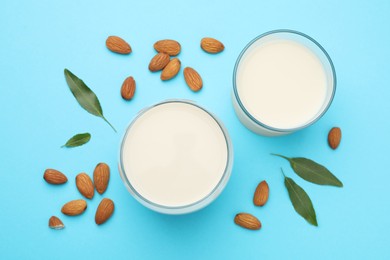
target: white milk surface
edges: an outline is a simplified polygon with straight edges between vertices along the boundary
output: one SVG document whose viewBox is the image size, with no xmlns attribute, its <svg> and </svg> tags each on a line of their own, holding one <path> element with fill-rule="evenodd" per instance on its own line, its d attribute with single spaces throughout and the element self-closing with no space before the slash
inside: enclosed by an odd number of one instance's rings
<svg viewBox="0 0 390 260">
<path fill-rule="evenodd" d="M 237 73 L 236 84 L 239 97 L 243 105 L 252 116 L 262 123 L 268 126 L 281 129 L 290 129 L 302 126 L 309 122 L 317 116 L 324 104 L 326 100 L 328 85 L 326 72 L 319 58 L 307 47 L 295 41 L 283 39 L 272 39 L 270 40 L 250 47 L 242 58 Z"/>
<path fill-rule="evenodd" d="M 188 205 L 203 199 L 212 192 L 222 178 L 228 159 L 228 150 L 224 134 L 218 123 L 205 111 L 191 104 L 177 102 L 160 104 L 150 109 L 140 116 L 132 125 L 124 141 L 122 153 L 123 167 L 128 180 L 138 193 L 146 199 L 154 203 L 165 206 L 175 207 Z"/>
</svg>

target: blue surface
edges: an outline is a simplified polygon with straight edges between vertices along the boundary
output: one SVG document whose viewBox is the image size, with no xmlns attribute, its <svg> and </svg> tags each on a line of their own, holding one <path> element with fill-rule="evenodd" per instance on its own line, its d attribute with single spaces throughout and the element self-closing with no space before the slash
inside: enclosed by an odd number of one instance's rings
<svg viewBox="0 0 390 260">
<path fill-rule="evenodd" d="M 314 259 L 390 259 L 390 202 L 389 175 L 390 51 L 390 4 L 389 0 L 375 1 L 197 1 L 191 2 L 166 0 L 162 2 L 132 1 L 72 1 L 20 1 L 2 0 L 0 11 L 0 120 L 1 124 L 0 177 L 1 212 L 0 217 L 0 259 Z M 143 107 L 168 98 L 184 98 L 194 100 L 219 116 L 231 134 L 235 151 L 233 174 L 225 190 L 215 202 L 199 212 L 182 216 L 169 216 L 155 213 L 143 207 L 132 198 L 121 181 L 116 167 L 119 143 L 125 127 L 134 115 Z M 290 136 L 275 138 L 257 136 L 244 128 L 236 118 L 230 100 L 232 73 L 235 60 L 242 48 L 254 37 L 266 31 L 281 28 L 295 29 L 310 35 L 323 45 L 334 61 L 338 79 L 338 88 L 333 104 L 325 116 L 313 126 Z M 112 168 L 112 177 L 105 196 L 115 200 L 116 209 L 112 218 L 102 226 L 96 226 L 94 219 L 95 210 L 102 196 L 98 194 L 89 202 L 87 211 L 79 217 L 65 217 L 59 211 L 67 200 L 81 198 L 74 184 L 76 174 L 83 171 L 92 174 L 95 165 L 101 161 L 107 162 Z M 178 39 L 183 48 L 180 58 L 183 65 L 195 67 L 203 77 L 204 89 L 199 93 L 193 93 L 186 87 L 182 74 L 168 82 L 161 82 L 158 74 L 149 73 L 147 66 L 154 53 L 153 42 L 166 38 Z M 322 187 L 300 180 L 282 159 L 270 156 L 270 151 L 292 156 L 306 156 L 324 164 L 344 182 L 344 188 Z M 63 68 L 68 68 L 83 79 L 98 95 L 107 118 L 118 130 L 117 135 L 102 120 L 87 113 L 76 103 L 67 86 L 63 74 Z M 296 214 L 291 205 L 280 172 L 281 168 L 310 194 L 318 216 L 319 228 L 312 227 Z M 258 232 L 245 231 L 233 223 L 234 215 L 242 210 L 260 217 L 264 227 Z M 133 53 L 129 56 L 117 55 L 106 50 L 105 40 L 108 35 L 120 35 L 132 45 Z M 269 183 L 271 191 L 269 202 L 261 209 L 252 205 L 252 195 L 257 183 L 264 179 Z M 220 39 L 227 46 L 223 53 L 213 56 L 200 51 L 199 42 L 204 35 Z M 66 185 L 55 187 L 42 180 L 43 171 L 51 166 L 68 174 L 69 181 Z M 128 103 L 121 99 L 119 91 L 122 81 L 131 74 L 138 81 L 135 99 Z M 59 147 L 73 134 L 88 131 L 92 134 L 91 142 L 81 148 L 63 149 Z M 328 148 L 326 138 L 328 130 L 335 125 L 342 127 L 343 139 L 338 151 Z M 67 227 L 61 231 L 50 230 L 46 224 L 51 215 L 59 215 Z"/>
</svg>

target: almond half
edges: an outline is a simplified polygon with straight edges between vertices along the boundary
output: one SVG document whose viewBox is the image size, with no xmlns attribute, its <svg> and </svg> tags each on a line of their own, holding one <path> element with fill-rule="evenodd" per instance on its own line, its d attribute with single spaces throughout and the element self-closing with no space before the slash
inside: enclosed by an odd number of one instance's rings
<svg viewBox="0 0 390 260">
<path fill-rule="evenodd" d="M 159 71 L 165 68 L 165 66 L 169 63 L 170 59 L 170 57 L 168 54 L 164 53 L 161 52 L 161 53 L 156 54 L 152 59 L 149 64 L 149 70 L 153 72 Z"/>
<path fill-rule="evenodd" d="M 181 64 L 180 60 L 178 58 L 174 58 L 169 62 L 163 70 L 160 77 L 162 81 L 168 80 L 176 76 L 180 70 Z"/>
<path fill-rule="evenodd" d="M 341 130 L 339 127 L 334 127 L 329 131 L 328 138 L 328 143 L 330 147 L 334 150 L 337 149 L 337 148 L 339 145 L 340 144 L 342 135 Z"/>
<path fill-rule="evenodd" d="M 65 227 L 63 223 L 58 217 L 54 216 L 52 216 L 49 220 L 49 227 L 53 229 L 60 230 L 58 229 L 63 229 Z"/>
<path fill-rule="evenodd" d="M 136 87 L 136 83 L 133 77 L 131 76 L 129 77 L 127 77 L 123 83 L 121 89 L 121 95 L 123 99 L 128 100 L 132 99 L 135 93 Z"/>
<path fill-rule="evenodd" d="M 184 73 L 184 77 L 187 84 L 191 90 L 196 92 L 200 90 L 202 88 L 203 84 L 201 76 L 199 75 L 197 71 L 190 67 L 186 67 L 183 72 Z"/>
<path fill-rule="evenodd" d="M 225 48 L 223 44 L 219 41 L 213 38 L 207 37 L 206 37 L 201 40 L 201 47 L 204 51 L 212 54 L 216 54 L 222 52 L 224 49 Z"/>
<path fill-rule="evenodd" d="M 180 43 L 174 40 L 166 39 L 167 40 L 163 40 L 157 41 L 154 45 L 154 49 L 158 52 L 162 52 L 167 54 L 171 56 L 175 56 L 179 54 L 181 50 L 181 46 Z"/>
<path fill-rule="evenodd" d="M 265 205 L 268 199 L 269 195 L 269 187 L 266 181 L 263 181 L 259 183 L 255 191 L 253 199 L 253 203 L 257 206 L 261 206 Z"/>
<path fill-rule="evenodd" d="M 87 203 L 85 200 L 81 199 L 77 200 L 74 200 L 67 203 L 62 207 L 61 212 L 66 215 L 70 216 L 74 216 L 79 215 L 83 213 L 87 207 Z"/>
<path fill-rule="evenodd" d="M 45 170 L 43 178 L 45 179 L 45 181 L 51 184 L 57 184 L 55 185 L 67 183 L 68 180 L 66 176 L 61 172 L 57 170 L 53 169 L 49 169 Z"/>
<path fill-rule="evenodd" d="M 259 230 L 261 227 L 261 222 L 254 216 L 248 213 L 240 213 L 235 216 L 234 221 L 236 224 L 244 228 L 252 230 Z"/>
<path fill-rule="evenodd" d="M 114 209 L 114 204 L 112 200 L 107 198 L 104 198 L 100 203 L 97 209 L 95 216 L 95 221 L 97 225 L 100 225 L 107 221 L 110 218 L 113 213 Z"/>
<path fill-rule="evenodd" d="M 96 189 L 99 194 L 103 194 L 106 191 L 108 184 L 110 176 L 110 169 L 108 165 L 104 163 L 99 163 L 95 168 L 93 175 L 94 183 Z"/>
<path fill-rule="evenodd" d="M 92 199 L 94 195 L 94 186 L 90 177 L 85 173 L 81 173 L 76 176 L 76 185 L 80 193 L 85 197 L 89 199 Z"/>
<path fill-rule="evenodd" d="M 130 46 L 126 41 L 121 38 L 117 36 L 109 36 L 106 41 L 106 47 L 113 52 L 121 54 L 128 54 L 132 52 L 132 50 Z"/>
</svg>

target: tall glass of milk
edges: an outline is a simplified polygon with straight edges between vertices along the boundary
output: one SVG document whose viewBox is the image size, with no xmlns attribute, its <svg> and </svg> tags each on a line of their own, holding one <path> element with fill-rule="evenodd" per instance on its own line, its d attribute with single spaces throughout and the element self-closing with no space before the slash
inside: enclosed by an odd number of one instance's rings
<svg viewBox="0 0 390 260">
<path fill-rule="evenodd" d="M 220 194 L 227 183 L 231 173 L 233 158 L 232 144 L 226 129 L 218 119 L 204 108 L 190 101 L 184 100 L 168 100 L 142 110 L 130 124 L 123 138 L 120 150 L 119 167 L 121 178 L 132 195 L 143 205 L 158 212 L 169 214 L 182 214 L 192 212 L 204 207 L 210 203 Z"/>
<path fill-rule="evenodd" d="M 258 134 L 269 136 L 274 136 L 288 134 L 309 126 L 322 117 L 329 107 L 335 94 L 336 86 L 336 76 L 334 67 L 330 57 L 322 46 L 312 38 L 300 32 L 289 30 L 277 30 L 262 34 L 250 42 L 243 50 L 239 56 L 235 65 L 233 77 L 233 105 L 239 120 L 249 129 Z"/>
</svg>

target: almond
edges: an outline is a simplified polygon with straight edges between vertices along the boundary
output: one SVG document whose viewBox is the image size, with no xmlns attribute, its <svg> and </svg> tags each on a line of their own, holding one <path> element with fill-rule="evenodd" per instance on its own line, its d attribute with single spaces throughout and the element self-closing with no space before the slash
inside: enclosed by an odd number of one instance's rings
<svg viewBox="0 0 390 260">
<path fill-rule="evenodd" d="M 95 168 L 93 176 L 94 182 L 94 184 L 98 193 L 101 194 L 102 194 L 106 191 L 108 184 L 110 176 L 110 169 L 108 165 L 104 163 L 99 163 Z"/>
<path fill-rule="evenodd" d="M 267 202 L 269 195 L 269 187 L 266 181 L 263 181 L 259 183 L 255 191 L 253 199 L 253 203 L 257 206 L 263 206 Z"/>
<path fill-rule="evenodd" d="M 187 84 L 190 88 L 191 90 L 195 91 L 195 92 L 200 90 L 202 88 L 203 84 L 201 76 L 199 75 L 197 71 L 196 72 L 193 68 L 187 67 L 184 70 L 184 77 Z"/>
<path fill-rule="evenodd" d="M 219 53 L 223 51 L 225 47 L 224 46 L 221 42 L 213 38 L 206 37 L 201 40 L 201 48 L 205 51 L 209 53 L 214 54 Z"/>
<path fill-rule="evenodd" d="M 45 170 L 43 178 L 45 179 L 45 181 L 51 184 L 63 184 L 67 182 L 68 180 L 66 176 L 61 172 L 57 170 L 53 169 L 48 169 L 46 170 Z"/>
<path fill-rule="evenodd" d="M 87 207 L 87 203 L 85 200 L 81 199 L 77 200 L 74 200 L 67 203 L 62 207 L 61 212 L 66 215 L 71 216 L 79 215 L 83 213 Z"/>
<path fill-rule="evenodd" d="M 162 52 L 167 54 L 171 56 L 175 56 L 179 54 L 181 50 L 181 46 L 178 42 L 174 40 L 166 39 L 167 40 L 163 40 L 157 41 L 154 45 L 154 49 L 158 52 Z"/>
<path fill-rule="evenodd" d="M 113 52 L 121 54 L 128 54 L 132 52 L 132 50 L 129 44 L 121 38 L 117 36 L 109 36 L 106 41 L 106 44 L 107 48 Z"/>
<path fill-rule="evenodd" d="M 92 199 L 94 195 L 94 187 L 91 178 L 85 173 L 81 173 L 76 176 L 76 185 L 80 193 L 84 196 L 89 199 Z"/>
<path fill-rule="evenodd" d="M 133 77 L 129 76 L 131 77 L 127 77 L 124 81 L 121 88 L 121 95 L 123 99 L 128 100 L 132 99 L 134 95 L 136 88 L 136 83 Z"/>
<path fill-rule="evenodd" d="M 54 216 L 52 216 L 49 220 L 49 227 L 53 229 L 58 229 L 56 230 L 63 229 L 65 227 L 63 223 L 58 217 Z"/>
<path fill-rule="evenodd" d="M 180 60 L 178 58 L 174 58 L 169 62 L 163 70 L 160 77 L 162 81 L 163 80 L 168 80 L 176 76 L 180 70 L 181 64 Z"/>
<path fill-rule="evenodd" d="M 261 228 L 261 222 L 254 216 L 250 214 L 246 213 L 240 213 L 235 216 L 234 221 L 236 224 L 244 228 L 252 230 L 257 230 Z"/>
<path fill-rule="evenodd" d="M 161 53 L 156 54 L 152 59 L 149 64 L 149 70 L 153 72 L 159 71 L 165 68 L 165 66 L 169 63 L 170 59 L 170 57 L 168 54 L 164 53 L 161 52 Z"/>
<path fill-rule="evenodd" d="M 95 221 L 97 225 L 103 224 L 105 222 L 110 218 L 113 213 L 114 209 L 114 204 L 112 200 L 107 198 L 104 198 L 100 203 L 97 209 L 95 216 Z"/>
<path fill-rule="evenodd" d="M 334 127 L 329 131 L 328 138 L 328 143 L 331 148 L 335 150 L 339 145 L 340 144 L 342 135 L 341 130 L 339 127 Z"/>
</svg>

